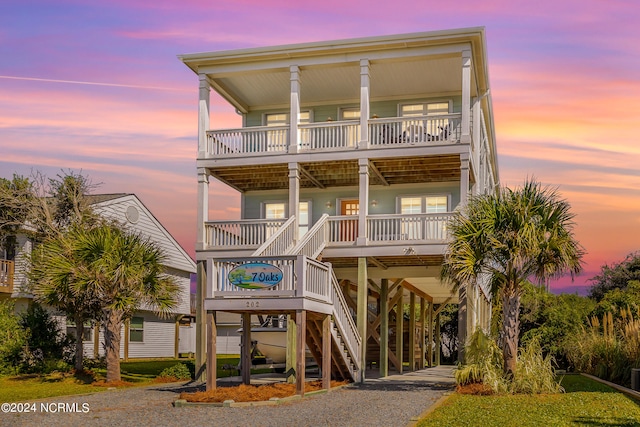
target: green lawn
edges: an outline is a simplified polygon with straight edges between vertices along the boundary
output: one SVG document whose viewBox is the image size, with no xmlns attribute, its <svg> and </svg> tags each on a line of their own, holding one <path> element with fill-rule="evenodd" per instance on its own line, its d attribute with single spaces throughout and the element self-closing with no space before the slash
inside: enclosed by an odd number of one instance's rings
<svg viewBox="0 0 640 427">
<path fill-rule="evenodd" d="M 640 426 L 640 403 L 605 385 L 579 375 L 568 375 L 563 378 L 562 384 L 567 393 L 551 395 L 477 396 L 454 394 L 447 399 L 444 404 L 418 423 L 419 427 L 433 426 L 516 426 L 520 427 L 539 426 Z"/>
<path fill-rule="evenodd" d="M 41 398 L 77 394 L 93 393 L 107 390 L 107 388 L 92 385 L 93 378 L 77 378 L 69 374 L 53 373 L 48 375 L 26 375 L 7 377 L 0 377 L 0 402 L 16 402 Z M 145 360 L 135 360 L 121 363 L 121 374 L 122 380 L 132 383 L 136 386 L 143 386 L 152 384 L 153 380 L 165 369 L 179 363 L 189 361 L 182 359 L 149 359 Z M 239 374 L 236 370 L 222 369 L 224 365 L 236 366 L 239 361 L 239 355 L 217 355 L 217 376 L 220 378 Z M 104 368 L 91 369 L 95 374 L 95 380 L 105 379 L 106 372 Z"/>
</svg>

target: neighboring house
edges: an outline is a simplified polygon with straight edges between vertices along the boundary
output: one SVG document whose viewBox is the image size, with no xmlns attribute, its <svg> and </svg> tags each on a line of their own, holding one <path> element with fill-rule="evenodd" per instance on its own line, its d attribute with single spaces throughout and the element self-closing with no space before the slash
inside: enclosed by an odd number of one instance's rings
<svg viewBox="0 0 640 427">
<path fill-rule="evenodd" d="M 126 227 L 153 241 L 160 246 L 166 257 L 165 266 L 168 274 L 172 275 L 180 287 L 179 303 L 168 318 L 160 318 L 151 310 L 141 310 L 135 313 L 131 320 L 123 328 L 123 339 L 121 343 L 121 358 L 173 357 L 181 353 L 194 353 L 195 347 L 180 345 L 180 339 L 188 340 L 187 336 L 181 338 L 181 333 L 186 334 L 191 324 L 190 303 L 190 276 L 196 272 L 195 263 L 185 251 L 155 217 L 134 194 L 104 194 L 90 196 L 94 210 L 105 218 L 117 221 Z M 25 308 L 33 296 L 22 291 L 26 283 L 25 269 L 26 263 L 22 254 L 30 253 L 33 244 L 23 235 L 17 235 L 17 252 L 10 254 L 4 253 L 1 261 L 0 288 L 4 295 L 15 299 L 17 309 Z M 96 334 L 97 327 L 86 332 L 84 345 L 86 357 L 104 356 L 103 333 Z M 67 330 L 71 332 L 74 326 L 68 326 Z"/>
<path fill-rule="evenodd" d="M 448 302 L 459 303 L 461 340 L 478 325 L 489 326 L 490 300 L 486 286 L 467 285 L 456 295 L 438 279 L 447 241 L 446 221 L 474 194 L 490 193 L 500 184 L 484 27 L 181 55 L 180 59 L 199 76 L 198 223 L 196 262 L 203 264 L 197 284 L 202 295 L 202 320 L 205 313 L 230 312 L 251 315 L 280 312 L 292 315 L 316 360 L 328 356 L 321 342 L 327 330 L 320 326 L 325 319 L 331 320 L 331 368 L 334 376 L 359 379 L 365 364 L 376 364 L 384 374 L 390 366 L 401 372 L 406 361 L 411 370 L 438 362 L 429 343 L 438 343 L 438 311 Z M 275 265 L 282 273 L 282 281 L 271 287 L 257 290 L 231 286 L 227 275 L 232 269 L 250 261 Z M 241 220 L 223 221 L 209 219 L 209 202 L 217 203 L 208 186 L 212 178 L 241 193 Z M 209 110 L 211 88 L 242 115 L 243 128 L 215 130 L 218 119 Z M 201 323 L 196 357 L 204 357 L 204 327 Z M 410 314 L 401 315 L 404 304 Z"/>
</svg>

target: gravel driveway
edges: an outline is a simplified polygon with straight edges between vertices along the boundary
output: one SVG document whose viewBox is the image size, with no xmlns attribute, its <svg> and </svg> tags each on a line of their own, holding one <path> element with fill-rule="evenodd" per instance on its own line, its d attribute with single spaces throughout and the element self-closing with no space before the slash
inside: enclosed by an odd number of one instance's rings
<svg viewBox="0 0 640 427">
<path fill-rule="evenodd" d="M 273 406 L 232 408 L 206 406 L 200 407 L 173 407 L 172 403 L 181 391 L 193 391 L 194 387 L 186 385 L 160 385 L 143 388 L 115 390 L 88 395 L 51 398 L 29 402 L 36 412 L 0 413 L 0 426 L 92 426 L 244 426 L 251 425 L 284 427 L 289 426 L 404 426 L 422 413 L 445 393 L 452 390 L 451 368 L 437 367 L 406 375 L 367 380 L 362 384 L 348 386 L 325 394 L 316 395 L 281 405 Z"/>
</svg>

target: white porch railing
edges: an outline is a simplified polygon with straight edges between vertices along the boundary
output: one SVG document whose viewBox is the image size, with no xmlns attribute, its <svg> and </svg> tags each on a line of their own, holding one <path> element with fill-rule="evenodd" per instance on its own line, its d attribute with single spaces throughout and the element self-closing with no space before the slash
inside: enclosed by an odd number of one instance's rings
<svg viewBox="0 0 640 427">
<path fill-rule="evenodd" d="M 285 219 L 257 219 L 255 220 L 215 221 L 209 221 L 205 223 L 206 238 L 205 245 L 209 248 L 216 248 L 220 247 L 227 248 L 231 247 L 241 249 L 250 249 L 259 247 L 270 237 L 285 223 Z"/>
<path fill-rule="evenodd" d="M 331 287 L 330 285 L 331 299 L 333 303 L 333 315 L 334 321 L 343 340 L 352 362 L 355 366 L 355 370 L 361 370 L 361 352 L 362 340 L 345 299 L 334 272 L 332 268 L 330 268 Z M 355 372 L 351 371 L 352 375 L 355 379 Z"/>
<path fill-rule="evenodd" d="M 330 122 L 303 124 L 299 124 L 300 134 L 300 150 L 327 150 L 345 148 L 356 148 L 360 137 L 360 125 L 359 121 L 342 121 L 338 122 Z"/>
<path fill-rule="evenodd" d="M 292 216 L 284 222 L 281 227 L 262 244 L 251 256 L 274 256 L 286 254 L 295 242 L 295 235 L 296 229 L 295 216 Z"/>
<path fill-rule="evenodd" d="M 271 297 L 286 296 L 291 297 L 296 296 L 296 256 L 279 256 L 277 257 L 261 257 L 239 258 L 213 259 L 208 259 L 208 275 L 207 298 L 244 297 Z M 282 280 L 276 285 L 267 289 L 246 289 L 231 284 L 228 278 L 229 273 L 233 268 L 249 262 L 265 262 L 273 265 L 279 268 L 283 274 Z"/>
<path fill-rule="evenodd" d="M 358 233 L 358 216 L 332 216 L 328 218 L 328 224 L 329 228 L 328 233 L 328 240 L 329 244 L 353 244 L 356 240 Z"/>
<path fill-rule="evenodd" d="M 412 144 L 429 144 L 439 142 L 449 142 L 447 143 L 459 142 L 461 133 L 461 114 L 454 114 L 397 118 L 373 119 L 369 121 L 369 133 L 370 145 L 375 146 L 383 145 Z"/>
<path fill-rule="evenodd" d="M 367 221 L 368 241 L 373 242 L 404 241 L 408 240 L 431 241 L 445 241 L 447 238 L 447 233 L 446 224 L 453 213 L 443 213 L 439 214 L 421 214 L 389 215 L 371 215 L 367 217 Z"/>
<path fill-rule="evenodd" d="M 315 260 L 320 254 L 326 245 L 328 240 L 328 214 L 323 214 L 321 217 L 304 236 L 297 245 L 290 250 L 288 254 L 293 255 L 305 255 Z"/>
<path fill-rule="evenodd" d="M 274 127 L 261 126 L 236 129 L 220 130 L 213 130 L 207 131 L 208 148 L 207 153 L 211 156 L 227 156 L 272 153 L 286 153 L 289 139 L 289 126 Z"/>
</svg>

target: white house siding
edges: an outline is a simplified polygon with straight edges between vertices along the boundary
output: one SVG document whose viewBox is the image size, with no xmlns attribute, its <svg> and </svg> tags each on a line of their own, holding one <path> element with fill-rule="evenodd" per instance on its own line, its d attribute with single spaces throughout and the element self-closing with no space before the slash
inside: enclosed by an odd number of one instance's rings
<svg viewBox="0 0 640 427">
<path fill-rule="evenodd" d="M 128 358 L 142 358 L 175 357 L 175 319 L 171 317 L 167 319 L 161 319 L 153 313 L 144 312 L 134 314 L 135 317 L 144 317 L 143 332 L 143 342 L 129 342 L 128 353 Z M 94 354 L 94 335 L 92 331 L 92 341 L 83 342 L 84 356 L 88 358 L 93 358 Z M 99 357 L 105 356 L 104 345 L 104 333 L 101 327 L 99 338 Z M 121 330 L 120 358 L 124 358 L 125 337 L 124 326 Z"/>
<path fill-rule="evenodd" d="M 240 354 L 240 342 L 241 338 L 238 332 L 239 325 L 233 325 L 229 326 L 217 326 L 217 339 L 216 344 L 217 354 Z"/>
<path fill-rule="evenodd" d="M 144 318 L 143 333 L 143 342 L 130 342 L 128 349 L 128 358 L 134 358 L 165 357 L 173 357 L 175 354 L 175 319 L 161 319 L 151 313 L 146 313 L 136 315 Z M 121 346 L 121 357 L 124 357 L 124 339 Z"/>
<path fill-rule="evenodd" d="M 166 256 L 166 265 L 175 269 L 195 273 L 195 264 L 170 234 L 158 221 L 144 205 L 133 195 L 127 195 L 116 199 L 94 204 L 94 207 L 98 213 L 107 218 L 113 219 L 136 231 L 149 238 L 160 246 Z M 134 223 L 127 220 L 126 214 L 127 210 L 130 206 L 134 206 L 138 211 L 138 220 Z"/>
</svg>

